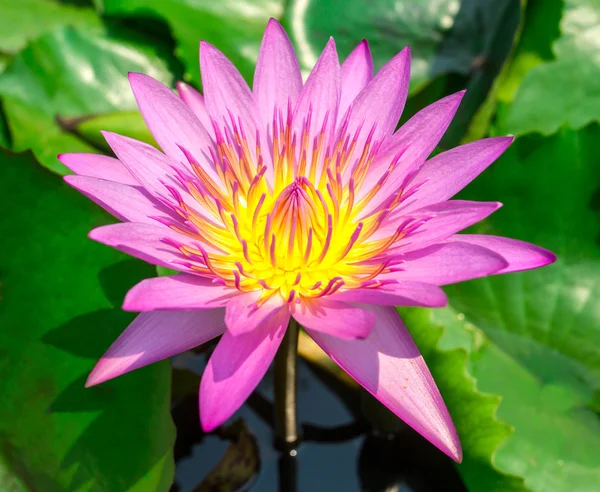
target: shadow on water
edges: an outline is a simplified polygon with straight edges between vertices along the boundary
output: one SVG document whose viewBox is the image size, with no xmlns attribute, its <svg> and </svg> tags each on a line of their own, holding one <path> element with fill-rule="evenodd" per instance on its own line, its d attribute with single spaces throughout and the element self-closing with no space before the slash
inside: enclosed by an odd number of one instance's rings
<svg viewBox="0 0 600 492">
<path fill-rule="evenodd" d="M 268 373 L 252 396 L 224 427 L 210 434 L 204 434 L 198 424 L 197 394 L 189 394 L 174 404 L 173 415 L 178 431 L 176 447 L 176 482 L 171 492 L 195 492 L 223 490 L 306 492 L 333 491 L 382 491 L 427 492 L 431 491 L 458 492 L 466 491 L 450 459 L 414 431 L 395 419 L 396 432 L 387 435 L 377 429 L 377 424 L 373 425 L 373 415 L 380 411 L 385 416 L 386 410 L 368 394 L 351 389 L 330 374 L 300 360 L 298 371 L 298 416 L 301 428 L 302 442 L 294 455 L 278 452 L 273 445 L 273 397 L 272 372 Z M 223 428 L 230 432 L 231 422 L 238 426 L 241 421 L 246 432 L 250 433 L 257 444 L 255 448 L 247 447 L 242 451 L 234 450 L 235 440 L 223 438 Z M 174 361 L 174 365 L 201 374 L 206 360 L 206 355 L 187 355 Z M 206 477 L 222 474 L 231 477 L 231 482 L 209 483 Z M 254 468 L 236 466 L 241 462 L 256 464 Z M 236 455 L 236 459 L 225 462 L 224 455 Z M 258 453 L 256 463 L 250 453 Z M 245 485 L 238 486 L 242 478 Z"/>
</svg>

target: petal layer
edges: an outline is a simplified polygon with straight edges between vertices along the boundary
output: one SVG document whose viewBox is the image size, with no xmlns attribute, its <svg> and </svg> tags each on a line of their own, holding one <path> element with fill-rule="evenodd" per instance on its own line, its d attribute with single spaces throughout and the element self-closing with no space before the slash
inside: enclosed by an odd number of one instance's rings
<svg viewBox="0 0 600 492">
<path fill-rule="evenodd" d="M 402 113 L 407 98 L 410 75 L 410 49 L 406 47 L 383 66 L 375 76 L 358 95 L 351 105 L 348 128 L 348 134 L 353 136 L 358 127 L 363 126 L 355 148 L 362 149 L 371 129 L 375 125 L 374 139 L 393 133 Z M 346 117 L 340 114 L 341 119 Z"/>
<path fill-rule="evenodd" d="M 224 309 L 201 311 L 185 311 L 173 312 L 157 311 L 139 314 L 108 350 L 93 369 L 86 382 L 86 387 L 98 384 L 133 370 L 191 349 L 208 341 L 223 333 L 224 329 Z"/>
<path fill-rule="evenodd" d="M 232 297 L 239 295 L 239 291 L 217 284 L 213 283 L 211 279 L 183 273 L 177 275 L 145 279 L 133 287 L 127 294 L 124 301 L 123 309 L 133 311 L 170 310 L 203 309 L 212 309 L 226 306 Z"/>
<path fill-rule="evenodd" d="M 371 312 L 356 306 L 335 300 L 325 299 L 319 299 L 293 305 L 292 315 L 296 321 L 305 328 L 321 332 L 344 339 L 350 339 L 365 338 L 370 332 L 375 321 L 375 316 Z"/>
<path fill-rule="evenodd" d="M 299 64 L 292 45 L 283 27 L 274 19 L 270 19 L 266 28 L 260 49 L 254 77 L 253 90 L 261 115 L 263 124 L 271 124 L 275 108 L 286 111 L 289 102 L 294 109 L 302 88 L 302 79 Z"/>
<path fill-rule="evenodd" d="M 335 299 L 350 302 L 359 302 L 367 304 L 373 304 L 395 306 L 444 307 L 447 303 L 447 298 L 443 290 L 437 286 L 421 282 L 407 281 L 403 281 L 397 283 L 384 285 L 377 288 L 352 289 L 346 291 L 338 292 L 331 297 Z"/>
<path fill-rule="evenodd" d="M 432 377 L 424 361 L 411 337 L 395 309 L 391 307 L 372 306 L 368 308 L 377 316 L 375 326 L 367 339 L 347 341 L 312 330 L 307 330 L 316 343 L 344 370 L 395 414 L 454 460 L 460 462 L 462 458 L 462 452 L 459 440 L 450 416 Z"/>
<path fill-rule="evenodd" d="M 131 86 L 139 108 L 146 123 L 156 141 L 165 153 L 177 160 L 187 161 L 180 147 L 186 148 L 201 163 L 208 163 L 203 157 L 213 144 L 209 134 L 189 107 L 168 88 L 148 75 L 137 73 L 130 73 L 129 78 Z M 210 168 L 209 163 L 204 167 Z"/>
<path fill-rule="evenodd" d="M 118 159 L 98 154 L 84 153 L 68 153 L 58 155 L 58 160 L 76 174 L 79 175 L 98 178 L 134 186 L 139 184 L 138 182 Z"/>
<path fill-rule="evenodd" d="M 427 162 L 413 179 L 412 183 L 424 183 L 409 201 L 406 206 L 401 206 L 405 213 L 434 203 L 438 203 L 449 199 L 461 190 L 474 179 L 503 153 L 513 141 L 514 137 L 492 137 L 465 144 L 437 155 Z"/>
<path fill-rule="evenodd" d="M 548 250 L 526 242 L 510 238 L 488 235 L 457 234 L 448 240 L 454 242 L 468 243 L 486 248 L 500 255 L 508 264 L 508 266 L 494 273 L 496 274 L 523 271 L 545 266 L 556 261 L 556 255 Z"/>
<path fill-rule="evenodd" d="M 498 254 L 486 248 L 466 243 L 455 242 L 444 244 L 439 244 L 402 255 L 402 263 L 398 266 L 401 270 L 393 273 L 381 275 L 385 278 L 393 278 L 400 281 L 409 280 L 428 283 L 436 285 L 444 285 L 468 280 L 494 274 L 507 267 L 508 263 Z"/>
<path fill-rule="evenodd" d="M 200 44 L 200 65 L 205 104 L 210 116 L 220 127 L 224 124 L 231 125 L 230 114 L 234 118 L 236 126 L 240 118 L 245 133 L 252 141 L 258 125 L 259 112 L 253 95 L 245 81 L 233 64 L 228 60 L 226 56 L 213 46 L 203 40 Z"/>
<path fill-rule="evenodd" d="M 391 249 L 395 252 L 406 252 L 420 249 L 441 241 L 466 228 L 484 219 L 501 207 L 499 202 L 478 202 L 458 200 L 451 200 L 436 204 L 412 212 L 408 216 L 417 219 L 427 219 L 429 220 Z M 385 225 L 373 235 L 373 239 L 391 236 L 406 216 L 402 211 L 394 211 L 386 221 Z"/>
<path fill-rule="evenodd" d="M 407 177 L 421 166 L 433 151 L 449 126 L 463 98 L 465 91 L 461 91 L 441 99 L 421 110 L 400 127 L 396 133 L 385 141 L 371 167 L 363 185 L 356 196 L 360 199 L 373 188 L 387 171 L 391 163 L 397 158 L 397 163 L 387 179 L 372 201 L 367 206 L 361 216 L 367 215 L 371 212 L 399 188 Z"/>
<path fill-rule="evenodd" d="M 260 329 L 242 335 L 234 336 L 230 331 L 226 331 L 212 354 L 201 379 L 199 401 L 201 425 L 205 432 L 209 432 L 224 423 L 241 405 L 248 397 L 255 388 L 266 372 L 274 357 L 285 333 L 290 316 L 289 311 L 285 310 L 270 318 L 261 325 Z"/>
<path fill-rule="evenodd" d="M 343 116 L 352 102 L 370 81 L 373 75 L 373 63 L 372 58 L 367 40 L 363 40 L 357 46 L 349 55 L 341 66 L 341 78 L 342 76 L 341 96 L 339 110 L 339 115 Z"/>
<path fill-rule="evenodd" d="M 88 236 L 92 239 L 152 264 L 159 265 L 169 268 L 175 268 L 179 270 L 188 270 L 183 263 L 186 259 L 179 250 L 164 241 L 166 239 L 172 241 L 179 241 L 182 236 L 166 227 L 132 222 L 102 226 L 91 231 Z"/>
<path fill-rule="evenodd" d="M 205 104 L 203 95 L 193 87 L 183 82 L 177 82 L 176 87 L 180 97 L 184 102 L 193 112 L 196 116 L 209 135 L 214 139 L 214 131 L 212 123 Z"/>
<path fill-rule="evenodd" d="M 260 291 L 253 291 L 238 296 L 234 298 L 227 304 L 225 321 L 228 330 L 234 335 L 241 335 L 259 329 L 261 325 L 277 314 L 282 310 L 288 310 L 287 305 L 278 294 L 272 296 L 257 308 L 255 304 L 261 293 Z"/>
<path fill-rule="evenodd" d="M 148 192 L 140 186 L 131 186 L 102 179 L 84 176 L 68 175 L 63 178 L 68 184 L 79 191 L 120 220 L 151 224 L 157 224 L 156 220 L 149 218 L 155 216 L 175 217 L 168 209 L 152 198 Z"/>
</svg>

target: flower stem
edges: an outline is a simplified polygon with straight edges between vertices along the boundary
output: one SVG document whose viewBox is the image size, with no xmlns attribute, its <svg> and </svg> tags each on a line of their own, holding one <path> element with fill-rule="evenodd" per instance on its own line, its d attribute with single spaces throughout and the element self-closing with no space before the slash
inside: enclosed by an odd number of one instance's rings
<svg viewBox="0 0 600 492">
<path fill-rule="evenodd" d="M 276 444 L 281 449 L 291 453 L 295 448 L 299 439 L 297 423 L 296 394 L 296 374 L 299 327 L 296 321 L 291 317 L 287 330 L 275 358 L 275 422 Z"/>
</svg>

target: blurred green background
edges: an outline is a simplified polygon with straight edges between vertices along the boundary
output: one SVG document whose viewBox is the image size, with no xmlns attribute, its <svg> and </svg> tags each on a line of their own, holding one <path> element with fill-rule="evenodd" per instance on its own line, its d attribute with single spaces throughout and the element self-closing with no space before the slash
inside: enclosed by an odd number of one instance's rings
<svg viewBox="0 0 600 492">
<path fill-rule="evenodd" d="M 127 71 L 145 72 L 171 86 L 181 78 L 200 88 L 197 45 L 202 38 L 222 49 L 250 83 L 262 33 L 269 16 L 279 19 L 290 33 L 304 72 L 308 72 L 329 36 L 334 35 L 342 60 L 363 37 L 369 40 L 377 68 L 408 44 L 413 52 L 411 94 L 403 119 L 444 95 L 468 88 L 463 104 L 441 144 L 442 150 L 483 136 L 513 134 L 518 138 L 505 155 L 461 194 L 461 198 L 503 201 L 504 207 L 473 230 L 523 239 L 550 249 L 558 255 L 557 263 L 542 270 L 474 281 L 446 288 L 451 306 L 442 310 L 406 310 L 402 313 L 432 371 L 457 426 L 464 448 L 464 462 L 456 468 L 469 491 L 596 491 L 600 489 L 600 95 L 600 0 L 241 0 L 0 0 L 0 380 L 0 491 L 167 491 L 173 482 L 175 429 L 171 417 L 171 365 L 164 361 L 87 391 L 82 385 L 96 360 L 133 317 L 119 309 L 125 292 L 140 279 L 157 274 L 153 268 L 87 239 L 87 231 L 113 219 L 60 180 L 68 171 L 55 157 L 64 152 L 109 152 L 98 130 L 109 130 L 151 142 L 128 86 Z"/>
</svg>

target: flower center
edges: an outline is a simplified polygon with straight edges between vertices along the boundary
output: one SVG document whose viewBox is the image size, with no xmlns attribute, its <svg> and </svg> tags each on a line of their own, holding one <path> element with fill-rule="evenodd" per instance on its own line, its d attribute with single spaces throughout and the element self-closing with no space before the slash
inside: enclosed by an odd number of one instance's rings
<svg viewBox="0 0 600 492">
<path fill-rule="evenodd" d="M 341 288 L 377 287 L 376 277 L 389 268 L 388 248 L 405 235 L 412 226 L 407 220 L 398 228 L 382 227 L 392 210 L 410 193 L 401 188 L 396 197 L 368 214 L 361 213 L 391 172 L 400 156 L 387 163 L 380 179 L 360 192 L 369 168 L 375 158 L 380 142 L 372 141 L 372 131 L 357 149 L 361 129 L 347 135 L 348 116 L 334 138 L 327 139 L 327 117 L 311 135 L 310 113 L 299 130 L 293 131 L 291 113 L 289 107 L 287 123 L 279 111 L 267 131 L 272 143 L 272 183 L 267 179 L 261 144 L 265 145 L 257 131 L 255 147 L 249 144 L 240 121 L 233 121 L 222 129 L 215 123 L 216 148 L 209 151 L 214 168 L 212 177 L 191 155 L 186 155 L 196 176 L 178 173 L 179 184 L 188 195 L 187 199 L 173 187 L 167 187 L 178 204 L 173 209 L 185 219 L 185 225 L 168 225 L 191 238 L 189 242 L 175 244 L 186 257 L 185 266 L 202 274 L 214 277 L 214 281 L 245 291 L 262 290 L 261 301 L 279 294 L 289 302 L 300 301 L 302 297 L 320 297 L 331 294 Z"/>
</svg>

